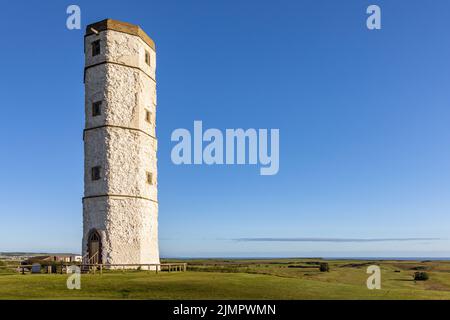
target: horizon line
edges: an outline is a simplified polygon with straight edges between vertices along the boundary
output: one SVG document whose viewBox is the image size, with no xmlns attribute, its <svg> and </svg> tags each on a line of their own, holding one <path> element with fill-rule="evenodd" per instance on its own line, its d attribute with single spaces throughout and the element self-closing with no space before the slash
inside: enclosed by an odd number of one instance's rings
<svg viewBox="0 0 450 320">
<path fill-rule="evenodd" d="M 339 243 L 348 242 L 385 242 L 408 241 L 434 241 L 443 240 L 440 238 L 316 238 L 312 237 L 288 238 L 266 237 L 259 238 L 236 238 L 231 240 L 242 242 L 335 242 Z"/>
</svg>

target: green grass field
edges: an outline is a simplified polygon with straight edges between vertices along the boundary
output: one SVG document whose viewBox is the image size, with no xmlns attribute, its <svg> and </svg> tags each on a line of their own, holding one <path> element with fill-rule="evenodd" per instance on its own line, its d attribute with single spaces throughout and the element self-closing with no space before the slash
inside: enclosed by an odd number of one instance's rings
<svg viewBox="0 0 450 320">
<path fill-rule="evenodd" d="M 316 259 L 237 260 L 188 260 L 188 272 L 157 273 L 146 271 L 107 271 L 102 274 L 82 274 L 81 279 L 81 290 L 68 290 L 66 286 L 67 275 L 53 274 L 23 275 L 4 270 L 0 272 L 0 299 L 450 299 L 450 262 L 444 261 L 421 262 L 417 261 L 353 261 L 345 260 L 327 261 L 330 266 L 330 272 L 321 272 L 312 264 Z M 366 269 L 369 264 L 380 265 L 382 272 L 382 290 L 367 290 L 366 283 L 368 276 Z M 423 269 L 430 274 L 430 280 L 415 282 L 412 276 L 417 269 Z"/>
</svg>

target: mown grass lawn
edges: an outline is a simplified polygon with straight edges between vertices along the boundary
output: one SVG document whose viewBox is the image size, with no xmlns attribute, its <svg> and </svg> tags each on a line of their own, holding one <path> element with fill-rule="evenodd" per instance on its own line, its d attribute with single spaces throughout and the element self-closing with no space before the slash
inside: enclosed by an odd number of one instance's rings
<svg viewBox="0 0 450 320">
<path fill-rule="evenodd" d="M 7 299 L 450 299 L 450 264 L 435 262 L 426 264 L 431 276 L 428 282 L 413 282 L 411 269 L 420 263 L 392 262 L 380 262 L 382 273 L 382 290 L 368 290 L 366 286 L 366 265 L 356 262 L 352 265 L 347 261 L 338 261 L 330 262 L 331 272 L 320 272 L 316 270 L 291 268 L 285 263 L 253 261 L 235 269 L 226 269 L 216 264 L 206 271 L 196 271 L 165 273 L 156 273 L 147 271 L 107 272 L 101 274 L 82 274 L 81 279 L 81 290 L 70 290 L 65 286 L 68 275 L 52 274 L 27 275 L 4 273 L 0 273 L 0 299 Z M 202 268 L 195 268 L 195 261 L 192 270 L 202 270 Z M 215 267 L 222 272 L 213 271 Z"/>
</svg>

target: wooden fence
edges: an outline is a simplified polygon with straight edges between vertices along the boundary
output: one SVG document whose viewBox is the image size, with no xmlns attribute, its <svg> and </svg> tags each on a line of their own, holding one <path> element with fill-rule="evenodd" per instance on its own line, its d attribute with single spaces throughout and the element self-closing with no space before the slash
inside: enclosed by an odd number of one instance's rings
<svg viewBox="0 0 450 320">
<path fill-rule="evenodd" d="M 59 273 L 63 274 L 66 269 L 74 265 L 81 268 L 81 272 L 91 272 L 95 274 L 96 272 L 103 273 L 103 270 L 121 270 L 125 273 L 125 270 L 138 270 L 153 271 L 157 273 L 165 271 L 170 273 L 171 272 L 185 272 L 187 268 L 187 263 L 174 263 L 152 264 L 73 264 L 63 263 L 54 265 L 58 267 L 58 272 L 52 272 L 55 273 Z M 31 270 L 34 265 L 11 265 L 9 266 L 0 266 L 0 269 L 12 269 L 21 273 L 25 274 L 27 270 Z M 48 270 L 53 266 L 48 266 L 47 273 L 50 273 L 52 269 Z"/>
</svg>

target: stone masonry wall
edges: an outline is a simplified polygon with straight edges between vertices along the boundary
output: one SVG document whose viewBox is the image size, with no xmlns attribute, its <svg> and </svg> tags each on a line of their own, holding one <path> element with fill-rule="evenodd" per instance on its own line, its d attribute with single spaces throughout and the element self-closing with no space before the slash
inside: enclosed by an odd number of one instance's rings
<svg viewBox="0 0 450 320">
<path fill-rule="evenodd" d="M 91 229 L 96 229 L 101 235 L 103 263 L 122 264 L 130 264 L 159 263 L 158 234 L 157 173 L 157 143 L 155 130 L 156 112 L 156 84 L 155 80 L 156 54 L 140 37 L 106 29 L 98 34 L 89 35 L 85 39 L 85 87 L 85 130 L 84 134 L 85 170 L 85 196 L 83 200 L 83 256 L 88 251 L 87 237 Z M 102 100 L 101 115 L 92 116 L 92 103 Z M 100 55 L 92 56 L 91 43 L 96 40 L 100 40 Z M 94 166 L 101 166 L 100 180 L 92 181 L 91 171 Z M 145 63 L 145 53 L 150 54 L 150 66 Z M 152 173 L 152 184 L 147 182 L 147 172 Z M 151 114 L 150 123 L 146 118 L 147 111 Z"/>
</svg>

